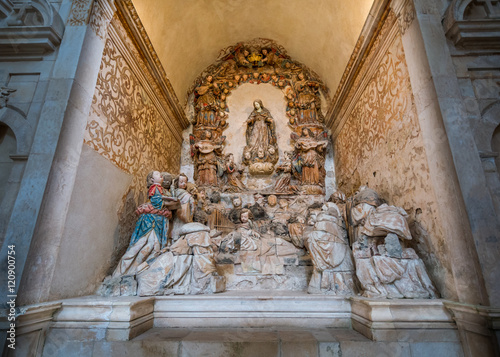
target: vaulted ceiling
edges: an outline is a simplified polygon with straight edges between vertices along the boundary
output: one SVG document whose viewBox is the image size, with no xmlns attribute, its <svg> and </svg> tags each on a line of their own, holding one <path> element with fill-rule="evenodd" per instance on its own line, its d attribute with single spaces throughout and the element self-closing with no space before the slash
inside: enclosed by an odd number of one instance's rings
<svg viewBox="0 0 500 357">
<path fill-rule="evenodd" d="M 327 86 L 334 92 L 337 87 L 370 10 L 373 0 L 230 0 L 134 0 L 133 3 L 181 103 L 185 101 L 187 91 L 197 76 L 208 66 L 216 60 L 220 50 L 238 42 L 247 41 L 259 37 L 272 39 L 284 47 L 292 58 L 301 62 L 319 74 Z"/>
</svg>

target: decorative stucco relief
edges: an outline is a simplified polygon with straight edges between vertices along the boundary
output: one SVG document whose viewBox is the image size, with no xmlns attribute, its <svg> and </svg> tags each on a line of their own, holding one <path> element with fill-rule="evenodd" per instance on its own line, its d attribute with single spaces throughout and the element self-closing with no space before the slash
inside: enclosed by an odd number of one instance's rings
<svg viewBox="0 0 500 357">
<path fill-rule="evenodd" d="M 86 130 L 85 143 L 119 167 L 134 176 L 133 188 L 141 188 L 145 177 L 152 167 L 158 167 L 171 172 L 177 172 L 180 159 L 180 144 L 174 137 L 151 99 L 139 82 L 136 76 L 113 41 L 107 38 L 102 58 L 100 71 L 98 76 L 90 115 Z"/>
<path fill-rule="evenodd" d="M 428 266 L 432 266 L 434 276 L 442 274 L 436 256 L 444 255 L 443 233 L 440 228 L 421 131 L 413 101 L 413 97 L 401 39 L 398 35 L 383 56 L 376 70 L 351 111 L 347 115 L 346 122 L 334 143 L 335 159 L 338 188 L 350 196 L 363 184 L 375 189 L 391 204 L 403 207 L 411 215 L 416 217 L 418 228 L 424 227 L 425 234 L 415 237 L 419 245 L 418 249 L 423 256 Z M 440 289 L 444 282 L 437 278 Z M 434 236 L 431 243 L 428 231 Z M 438 252 L 435 256 L 428 252 Z M 431 244 L 436 246 L 429 250 Z"/>
<path fill-rule="evenodd" d="M 67 21 L 67 26 L 82 26 L 87 24 L 90 14 L 92 8 L 92 4 L 93 0 L 73 0 L 71 7 L 70 14 Z"/>
</svg>

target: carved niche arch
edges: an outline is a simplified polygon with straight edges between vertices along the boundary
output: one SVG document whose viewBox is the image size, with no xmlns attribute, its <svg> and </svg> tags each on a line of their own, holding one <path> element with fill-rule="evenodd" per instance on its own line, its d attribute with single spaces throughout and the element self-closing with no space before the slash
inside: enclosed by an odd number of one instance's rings
<svg viewBox="0 0 500 357">
<path fill-rule="evenodd" d="M 322 108 L 323 101 L 329 102 L 329 90 L 320 78 L 318 74 L 301 63 L 292 59 L 287 53 L 284 47 L 269 39 L 258 38 L 248 42 L 241 42 L 221 50 L 215 63 L 206 68 L 196 79 L 188 91 L 188 107 L 192 105 L 194 112 L 192 121 L 194 133 L 189 137 L 196 168 L 198 161 L 204 165 L 210 165 L 215 172 L 216 161 L 222 162 L 225 137 L 223 133 L 229 124 L 230 109 L 227 104 L 227 99 L 236 88 L 245 83 L 260 84 L 268 84 L 280 89 L 286 102 L 286 116 L 288 120 L 288 124 L 292 130 L 292 140 L 296 141 L 303 135 L 305 129 L 309 130 L 311 139 L 326 139 L 326 130 Z M 196 148 L 200 147 L 200 142 L 204 145 L 207 152 L 197 161 Z M 216 186 L 215 179 L 211 179 L 210 184 L 202 180 L 196 183 L 200 185 Z M 195 177 L 199 176 L 195 167 Z M 212 153 L 206 153 L 213 147 Z M 210 160 L 210 164 L 204 164 Z"/>
<path fill-rule="evenodd" d="M 196 79 L 188 91 L 188 105 L 190 100 L 194 107 L 194 135 L 198 137 L 200 131 L 209 130 L 214 131 L 215 137 L 220 137 L 226 125 L 229 111 L 226 100 L 233 90 L 244 83 L 263 84 L 270 84 L 281 90 L 287 103 L 286 112 L 291 127 L 300 133 L 300 128 L 305 125 L 324 128 L 324 117 L 321 110 L 322 98 L 329 102 L 329 90 L 317 74 L 306 66 L 290 57 L 284 47 L 269 39 L 258 38 L 248 42 L 241 42 L 221 50 L 215 63 L 206 68 Z M 317 110 L 304 118 L 303 110 L 312 107 Z"/>
</svg>

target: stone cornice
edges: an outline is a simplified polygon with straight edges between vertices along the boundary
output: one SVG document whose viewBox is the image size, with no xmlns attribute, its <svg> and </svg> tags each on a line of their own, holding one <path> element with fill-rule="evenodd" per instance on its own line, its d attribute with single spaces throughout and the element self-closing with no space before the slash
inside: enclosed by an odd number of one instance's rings
<svg viewBox="0 0 500 357">
<path fill-rule="evenodd" d="M 333 140 L 339 134 L 349 115 L 356 103 L 356 99 L 360 96 L 377 68 L 377 66 L 386 50 L 400 30 L 398 24 L 395 14 L 391 9 L 389 0 L 376 1 L 372 8 L 343 76 L 340 84 L 334 96 L 325 120 L 327 126 L 331 131 Z"/>
<path fill-rule="evenodd" d="M 117 15 L 134 42 L 149 71 L 158 85 L 172 112 L 173 118 L 178 124 L 183 129 L 187 128 L 190 124 L 170 82 L 154 48 L 138 15 L 133 5 L 131 0 L 120 0 L 115 2 L 117 9 Z"/>
</svg>

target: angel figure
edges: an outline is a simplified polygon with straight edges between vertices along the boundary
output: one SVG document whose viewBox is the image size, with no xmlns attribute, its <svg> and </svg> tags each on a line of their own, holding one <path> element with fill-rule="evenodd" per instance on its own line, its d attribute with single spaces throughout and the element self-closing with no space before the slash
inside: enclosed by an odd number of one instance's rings
<svg viewBox="0 0 500 357">
<path fill-rule="evenodd" d="M 217 140 L 212 140 L 212 134 L 209 130 L 202 132 L 201 140 L 197 141 L 194 136 L 190 136 L 192 152 L 194 157 L 196 170 L 195 175 L 195 181 L 198 186 L 217 186 L 218 182 L 218 172 L 220 169 L 219 157 L 222 152 L 222 143 L 226 137 L 223 137 Z"/>
<path fill-rule="evenodd" d="M 196 125 L 214 125 L 216 122 L 216 113 L 218 112 L 217 97 L 220 93 L 217 83 L 213 83 L 213 77 L 209 74 L 205 79 L 200 85 L 195 88 L 195 93 L 197 97 L 196 102 Z"/>
<path fill-rule="evenodd" d="M 275 191 L 281 193 L 293 193 L 297 191 L 297 187 L 291 185 L 292 171 L 292 160 L 293 152 L 286 151 L 284 160 L 276 167 L 276 171 L 280 174 L 278 178 L 275 185 Z"/>
<path fill-rule="evenodd" d="M 245 188 L 244 184 L 241 181 L 240 177 L 243 170 L 235 163 L 233 153 L 228 153 L 225 158 L 225 170 L 227 183 L 226 191 L 231 192 L 239 192 L 244 190 Z"/>
</svg>

